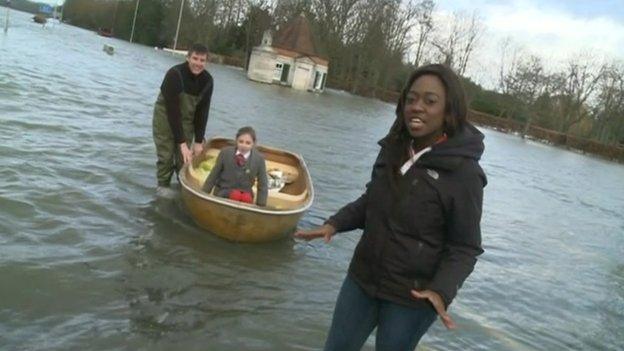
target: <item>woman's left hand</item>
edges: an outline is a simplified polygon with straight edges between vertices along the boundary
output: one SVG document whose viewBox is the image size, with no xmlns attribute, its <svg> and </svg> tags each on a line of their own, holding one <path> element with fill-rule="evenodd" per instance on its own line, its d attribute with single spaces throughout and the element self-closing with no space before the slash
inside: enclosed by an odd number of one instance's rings
<svg viewBox="0 0 624 351">
<path fill-rule="evenodd" d="M 411 290 L 411 294 L 416 298 L 421 299 L 427 299 L 433 306 L 439 316 L 440 316 L 441 320 L 447 329 L 454 329 L 457 327 L 455 323 L 445 309 L 444 302 L 439 294 L 431 290 L 425 290 L 419 291 L 415 290 Z"/>
</svg>

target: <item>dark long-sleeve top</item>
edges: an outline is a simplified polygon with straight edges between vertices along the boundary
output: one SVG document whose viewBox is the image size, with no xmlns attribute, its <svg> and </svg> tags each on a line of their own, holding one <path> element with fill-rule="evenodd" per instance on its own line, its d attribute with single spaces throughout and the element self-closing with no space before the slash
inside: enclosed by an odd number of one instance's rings
<svg viewBox="0 0 624 351">
<path fill-rule="evenodd" d="M 213 91 L 213 79 L 209 72 L 205 70 L 198 75 L 194 75 L 191 71 L 187 62 L 184 62 L 169 69 L 164 78 L 160 88 L 161 92 L 164 97 L 168 120 L 176 143 L 180 144 L 186 141 L 184 135 L 182 127 L 182 120 L 180 104 L 180 93 L 185 93 L 194 96 L 200 96 L 200 99 L 195 108 L 193 121 L 194 125 L 195 142 L 203 142 L 204 135 Z"/>
</svg>

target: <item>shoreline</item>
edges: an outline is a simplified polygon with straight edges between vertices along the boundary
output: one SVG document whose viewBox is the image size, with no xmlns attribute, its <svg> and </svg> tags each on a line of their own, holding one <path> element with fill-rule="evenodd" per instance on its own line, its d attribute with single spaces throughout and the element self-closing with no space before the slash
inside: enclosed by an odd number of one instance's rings
<svg viewBox="0 0 624 351">
<path fill-rule="evenodd" d="M 503 133 L 516 135 L 522 138 L 549 145 L 558 147 L 588 155 L 595 156 L 603 159 L 621 164 L 624 164 L 624 145 L 618 146 L 603 144 L 593 140 L 579 137 L 577 136 L 543 128 L 535 125 L 531 125 L 525 130 L 525 124 L 515 120 L 502 118 L 482 112 L 474 110 L 469 108 L 467 117 L 470 122 L 480 126 L 484 126 Z M 213 63 L 245 68 L 243 61 L 239 58 L 210 53 L 209 61 Z M 391 91 L 382 91 L 378 93 L 373 92 L 372 96 L 367 96 L 370 94 L 352 94 L 359 96 L 375 99 L 390 103 L 396 103 L 399 97 L 400 93 Z M 349 90 L 328 83 L 327 87 L 333 89 L 344 91 L 351 94 Z"/>
</svg>

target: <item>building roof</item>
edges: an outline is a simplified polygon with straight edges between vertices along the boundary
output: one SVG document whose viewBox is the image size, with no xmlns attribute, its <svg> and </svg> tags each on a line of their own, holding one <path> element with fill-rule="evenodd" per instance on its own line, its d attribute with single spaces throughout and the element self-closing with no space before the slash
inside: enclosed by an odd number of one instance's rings
<svg viewBox="0 0 624 351">
<path fill-rule="evenodd" d="M 302 54 L 311 58 L 315 57 L 324 61 L 327 62 L 327 60 L 321 58 L 317 52 L 313 39 L 309 23 L 305 16 L 302 14 L 290 22 L 284 27 L 276 33 L 272 46 L 276 48 L 292 51 Z"/>
<path fill-rule="evenodd" d="M 328 60 L 325 59 L 317 56 L 309 55 L 304 54 L 290 50 L 278 48 L 274 48 L 275 52 L 283 56 L 295 58 L 307 57 L 309 58 L 315 63 L 319 65 L 328 66 Z"/>
</svg>

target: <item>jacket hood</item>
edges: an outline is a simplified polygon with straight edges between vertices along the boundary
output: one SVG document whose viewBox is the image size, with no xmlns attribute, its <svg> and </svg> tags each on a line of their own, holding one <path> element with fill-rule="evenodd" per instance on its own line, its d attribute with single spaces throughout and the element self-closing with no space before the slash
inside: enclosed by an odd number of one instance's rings
<svg viewBox="0 0 624 351">
<path fill-rule="evenodd" d="M 431 150 L 423 155 L 416 163 L 425 167 L 451 171 L 457 169 L 462 163 L 468 159 L 478 162 L 484 151 L 484 144 L 483 142 L 484 136 L 477 128 L 472 125 L 467 123 L 464 128 L 458 131 L 458 133 L 444 142 L 433 145 Z"/>
<path fill-rule="evenodd" d="M 431 150 L 421 156 L 417 163 L 426 167 L 450 170 L 456 169 L 461 163 L 467 159 L 478 161 L 482 155 L 484 150 L 484 142 L 483 144 L 484 135 L 475 127 L 471 123 L 466 123 L 464 127 L 460 130 L 452 137 L 441 143 L 431 146 Z M 395 148 L 395 144 L 391 142 L 387 135 L 377 143 L 382 147 L 390 149 L 386 156 L 391 159 L 401 152 Z"/>
<path fill-rule="evenodd" d="M 484 136 L 477 128 L 472 125 L 467 123 L 464 128 L 455 135 L 444 142 L 432 146 L 432 150 L 429 152 L 429 156 L 444 157 L 455 156 L 457 157 L 470 158 L 478 161 L 482 155 L 484 150 Z"/>
</svg>

